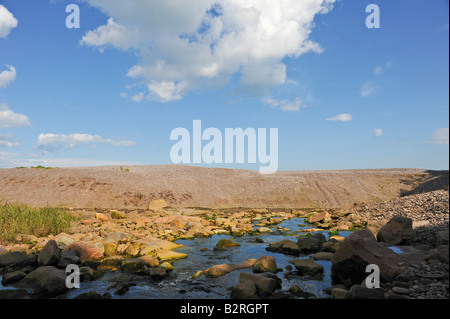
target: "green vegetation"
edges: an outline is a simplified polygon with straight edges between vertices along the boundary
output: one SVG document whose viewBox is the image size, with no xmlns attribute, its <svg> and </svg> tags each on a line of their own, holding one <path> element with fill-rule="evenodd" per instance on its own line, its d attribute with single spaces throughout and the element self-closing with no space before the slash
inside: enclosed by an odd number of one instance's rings
<svg viewBox="0 0 450 319">
<path fill-rule="evenodd" d="M 130 169 L 129 168 L 125 168 L 124 170 L 123 166 L 120 166 L 119 170 L 122 172 L 130 172 Z M 114 167 L 111 169 L 116 170 L 116 168 Z"/>
<path fill-rule="evenodd" d="M 328 232 L 330 233 L 328 234 L 333 235 L 339 235 L 339 231 L 337 230 L 332 230 Z"/>
<path fill-rule="evenodd" d="M 68 231 L 72 222 L 76 220 L 76 217 L 70 215 L 66 209 L 58 208 L 52 208 L 48 207 L 35 209 L 26 205 L 16 204 L 8 204 L 0 206 L 0 242 L 13 242 L 18 234 L 33 235 L 39 237 L 47 236 L 51 234 L 56 235 L 62 232 Z"/>
<path fill-rule="evenodd" d="M 33 166 L 29 168 L 36 169 L 54 169 L 54 167 L 45 167 L 43 166 L 39 165 L 37 166 Z M 28 167 L 20 166 L 22 167 L 16 167 L 16 169 L 24 169 Z"/>
</svg>

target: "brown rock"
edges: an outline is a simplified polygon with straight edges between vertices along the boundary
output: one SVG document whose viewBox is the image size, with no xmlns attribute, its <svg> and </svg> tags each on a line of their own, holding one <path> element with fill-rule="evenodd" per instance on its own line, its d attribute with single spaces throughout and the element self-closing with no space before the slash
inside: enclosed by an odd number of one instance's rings
<svg viewBox="0 0 450 319">
<path fill-rule="evenodd" d="M 100 249 L 96 246 L 92 244 L 85 242 L 77 242 L 70 245 L 69 249 L 77 251 L 80 256 L 81 262 L 92 260 L 94 261 L 99 260 L 103 258 L 103 254 Z"/>
<path fill-rule="evenodd" d="M 67 274 L 64 270 L 60 270 L 52 266 L 44 266 L 36 269 L 30 273 L 23 279 L 16 284 L 17 287 L 22 288 L 29 288 L 33 290 L 37 295 L 44 297 L 49 297 L 57 295 L 62 293 L 68 290 L 66 283 Z"/>
<path fill-rule="evenodd" d="M 38 264 L 42 266 L 55 265 L 58 263 L 60 254 L 58 246 L 55 240 L 49 240 L 42 251 L 40 253 L 38 257 Z"/>
<path fill-rule="evenodd" d="M 159 200 L 153 200 L 149 203 L 148 210 L 159 210 L 165 208 L 167 208 L 169 206 L 166 201 L 162 199 L 157 199 Z"/>
<path fill-rule="evenodd" d="M 348 236 L 337 250 L 332 259 L 332 279 L 335 284 L 342 283 L 348 287 L 361 283 L 369 274 L 365 272 L 367 265 L 372 264 L 378 265 L 380 269 L 380 277 L 383 282 L 390 281 L 405 270 L 404 261 L 395 253 L 392 250 L 377 242 L 369 229 L 363 229 Z M 398 266 L 400 262 L 403 266 Z"/>
<path fill-rule="evenodd" d="M 204 271 L 203 272 L 204 275 L 208 277 L 214 277 L 214 278 L 222 276 L 227 274 L 233 271 L 252 267 L 256 261 L 256 259 L 250 259 L 238 264 L 226 264 L 216 265 Z"/>
<path fill-rule="evenodd" d="M 95 218 L 99 220 L 99 221 L 106 222 L 109 220 L 108 216 L 104 215 L 106 214 L 100 213 L 96 213 Z"/>
<path fill-rule="evenodd" d="M 389 222 L 378 231 L 377 238 L 379 242 L 383 242 L 392 245 L 398 245 L 406 242 L 410 240 L 413 236 L 412 219 L 407 217 L 399 216 L 394 216 Z"/>
<path fill-rule="evenodd" d="M 258 258 L 253 265 L 253 272 L 258 273 L 262 273 L 266 272 L 277 273 L 277 267 L 275 258 L 272 256 L 263 256 L 259 258 Z"/>
<path fill-rule="evenodd" d="M 325 212 L 316 213 L 308 217 L 308 222 L 311 223 L 325 222 L 330 220 L 331 216 L 328 212 L 325 211 Z"/>
</svg>

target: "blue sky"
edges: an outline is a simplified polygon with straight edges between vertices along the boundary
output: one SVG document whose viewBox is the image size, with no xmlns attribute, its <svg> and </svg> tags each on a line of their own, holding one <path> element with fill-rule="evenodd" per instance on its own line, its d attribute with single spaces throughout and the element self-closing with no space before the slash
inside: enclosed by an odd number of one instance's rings
<svg viewBox="0 0 450 319">
<path fill-rule="evenodd" d="M 360 168 L 407 168 L 448 169 L 449 155 L 449 33 L 449 1 L 441 0 L 379 0 L 365 1 L 343 0 L 215 1 L 205 0 L 187 1 L 51 0 L 0 0 L 0 167 L 35 166 L 83 166 L 140 164 L 145 165 L 171 164 L 170 151 L 175 142 L 169 139 L 172 130 L 180 126 L 192 131 L 193 120 L 201 120 L 203 128 L 279 128 L 279 170 L 355 169 Z M 66 6 L 73 3 L 80 7 L 80 29 L 66 28 Z M 380 29 L 366 28 L 366 6 L 373 3 L 380 7 Z M 211 164 L 215 167 L 259 169 L 256 164 Z"/>
</svg>

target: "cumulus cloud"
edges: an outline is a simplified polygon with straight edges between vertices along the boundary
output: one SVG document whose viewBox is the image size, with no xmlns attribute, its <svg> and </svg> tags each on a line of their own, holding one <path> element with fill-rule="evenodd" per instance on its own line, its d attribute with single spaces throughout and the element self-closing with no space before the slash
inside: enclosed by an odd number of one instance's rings
<svg viewBox="0 0 450 319">
<path fill-rule="evenodd" d="M 18 21 L 8 9 L 4 6 L 0 4 L 0 38 L 5 38 L 10 34 L 11 30 L 18 26 Z"/>
<path fill-rule="evenodd" d="M 18 143 L 12 141 L 15 139 L 14 135 L 10 134 L 0 134 L 0 147 L 13 147 L 18 145 Z"/>
<path fill-rule="evenodd" d="M 38 150 L 49 151 L 55 151 L 61 149 L 69 150 L 79 145 L 101 143 L 106 144 L 110 144 L 114 146 L 131 146 L 136 144 L 136 142 L 130 141 L 124 139 L 118 140 L 109 139 L 105 139 L 98 135 L 84 134 L 73 134 L 69 135 L 61 134 L 40 134 L 38 137 L 38 141 L 36 147 Z"/>
<path fill-rule="evenodd" d="M 379 137 L 384 135 L 384 131 L 381 129 L 375 129 L 373 132 L 376 137 Z"/>
<path fill-rule="evenodd" d="M 128 77 L 138 80 L 145 84 L 145 97 L 149 100 L 167 102 L 179 100 L 193 89 L 224 85 L 230 82 L 232 78 L 238 78 L 241 90 L 235 91 L 242 93 L 247 89 L 253 92 L 267 92 L 267 88 L 285 84 L 287 80 L 286 65 L 282 62 L 285 57 L 297 58 L 307 52 L 321 52 L 323 48 L 309 38 L 314 26 L 314 17 L 318 14 L 325 14 L 330 11 L 335 0 L 224 0 L 217 3 L 211 0 L 197 0 L 193 1 L 175 0 L 160 1 L 84 0 L 110 17 L 105 24 L 86 33 L 80 41 L 81 44 L 103 50 L 110 48 L 133 52 L 139 57 L 140 61 L 129 69 Z"/>
<path fill-rule="evenodd" d="M 31 124 L 29 118 L 25 115 L 16 113 L 9 109 L 7 105 L 5 104 L 0 104 L 0 128 L 14 128 L 30 126 Z"/>
<path fill-rule="evenodd" d="M 0 72 L 0 88 L 4 88 L 6 87 L 16 79 L 16 70 L 14 66 L 6 65 L 7 70 Z"/>
<path fill-rule="evenodd" d="M 291 112 L 297 112 L 299 111 L 303 101 L 299 98 L 297 98 L 293 101 L 291 101 L 286 99 L 282 100 L 278 100 L 274 99 L 271 97 L 266 97 L 262 100 L 264 104 L 269 105 L 273 107 L 278 108 L 284 111 Z"/>
<path fill-rule="evenodd" d="M 445 145 L 449 145 L 449 128 L 439 128 L 441 129 L 437 129 L 432 133 L 431 140 L 426 143 L 434 144 Z"/>
<path fill-rule="evenodd" d="M 336 116 L 331 118 L 328 118 L 325 120 L 330 121 L 336 121 L 345 122 L 349 122 L 353 120 L 353 118 L 352 114 L 348 114 L 344 113 L 345 114 L 340 114 Z"/>
</svg>

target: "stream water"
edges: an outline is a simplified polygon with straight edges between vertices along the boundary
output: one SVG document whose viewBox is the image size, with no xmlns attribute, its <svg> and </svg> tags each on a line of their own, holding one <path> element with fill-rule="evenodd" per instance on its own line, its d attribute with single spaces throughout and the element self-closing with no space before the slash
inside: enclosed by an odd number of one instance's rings
<svg viewBox="0 0 450 319">
<path fill-rule="evenodd" d="M 223 251 L 213 251 L 216 244 L 223 238 L 232 238 L 228 235 L 217 235 L 207 238 L 196 238 L 192 240 L 179 240 L 176 241 L 185 246 L 175 251 L 188 254 L 187 258 L 174 261 L 173 265 L 175 269 L 160 282 L 156 282 L 148 278 L 119 272 L 108 273 L 98 280 L 87 282 L 82 282 L 79 289 L 70 290 L 64 297 L 70 299 L 89 291 L 94 291 L 102 295 L 107 292 L 115 299 L 226 299 L 230 297 L 230 289 L 236 286 L 241 272 L 252 272 L 251 268 L 235 271 L 217 278 L 207 278 L 202 275 L 195 279 L 191 277 L 200 270 L 205 270 L 215 265 L 222 264 L 237 264 L 252 258 L 256 259 L 264 255 L 272 256 L 276 259 L 277 267 L 283 270 L 276 274 L 282 281 L 281 291 L 287 291 L 294 283 L 305 291 L 315 294 L 318 298 L 328 296 L 322 290 L 331 286 L 331 261 L 316 261 L 324 267 L 323 279 L 319 280 L 314 280 L 294 275 L 285 276 L 286 266 L 290 265 L 289 260 L 310 258 L 309 254 L 301 257 L 272 252 L 266 250 L 270 242 L 277 242 L 287 239 L 295 241 L 297 237 L 304 233 L 300 231 L 313 227 L 305 222 L 303 218 L 293 218 L 271 228 L 272 232 L 256 236 L 247 234 L 240 237 L 234 237 L 233 240 L 242 246 L 232 247 Z M 128 290 L 120 295 L 115 293 L 118 285 L 124 283 L 131 284 Z M 343 237 L 347 237 L 352 232 L 348 231 L 342 231 L 338 234 Z M 280 231 L 278 226 L 289 229 L 289 232 Z M 7 289 L 15 289 L 10 287 L 3 287 L 0 282 L 0 290 Z M 330 235 L 327 231 L 323 231 L 324 236 L 328 239 Z M 257 237 L 265 242 L 256 242 Z"/>
<path fill-rule="evenodd" d="M 115 298 L 120 299 L 210 299 L 225 299 L 230 297 L 230 288 L 237 285 L 240 272 L 252 272 L 251 269 L 238 270 L 217 278 L 206 278 L 202 276 L 192 280 L 193 275 L 200 270 L 205 270 L 216 264 L 237 264 L 251 258 L 258 258 L 264 255 L 272 256 L 276 259 L 277 267 L 283 269 L 277 275 L 282 281 L 282 291 L 288 290 L 294 283 L 305 291 L 312 293 L 319 297 L 327 296 L 322 290 L 331 286 L 331 261 L 316 261 L 324 267 L 323 280 L 312 280 L 294 275 L 284 276 L 285 267 L 290 264 L 290 260 L 300 258 L 309 258 L 309 255 L 297 257 L 268 251 L 266 249 L 271 242 L 277 242 L 286 239 L 296 241 L 296 237 L 300 235 L 302 230 L 313 227 L 305 223 L 303 218 L 293 218 L 273 227 L 273 232 L 257 235 L 259 236 L 245 235 L 233 239 L 242 245 L 230 248 L 224 251 L 214 251 L 213 249 L 219 240 L 231 237 L 227 235 L 215 235 L 209 238 L 197 238 L 193 240 L 179 240 L 176 241 L 185 246 L 175 251 L 188 254 L 187 258 L 179 260 L 173 262 L 174 270 L 160 282 L 149 281 L 140 276 L 140 280 L 130 279 L 134 284 L 124 295 L 114 295 L 115 288 L 108 289 L 112 283 L 124 280 L 120 273 L 108 273 L 99 280 L 81 283 L 81 288 L 69 292 L 66 297 L 73 298 L 81 293 L 93 290 L 101 294 L 107 291 Z M 288 234 L 278 231 L 278 225 L 290 230 Z M 339 235 L 345 237 L 352 232 L 340 232 Z M 256 237 L 263 239 L 263 243 L 256 242 Z M 322 232 L 327 238 L 331 235 L 326 232 Z"/>
</svg>

